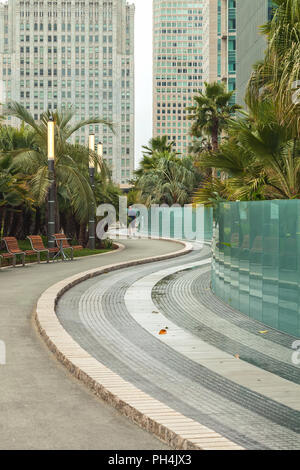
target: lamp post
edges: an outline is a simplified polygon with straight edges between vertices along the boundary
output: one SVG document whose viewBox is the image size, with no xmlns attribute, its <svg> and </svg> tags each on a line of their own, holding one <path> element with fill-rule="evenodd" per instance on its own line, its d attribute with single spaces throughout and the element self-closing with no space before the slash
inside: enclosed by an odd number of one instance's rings
<svg viewBox="0 0 300 470">
<path fill-rule="evenodd" d="M 99 162 L 101 162 L 102 164 L 103 156 L 103 143 L 101 142 L 99 142 L 97 146 L 97 153 Z"/>
<path fill-rule="evenodd" d="M 55 178 L 54 174 L 55 166 L 54 168 L 55 156 L 55 126 L 54 119 L 50 116 L 48 123 L 48 164 L 49 178 L 51 183 L 48 192 L 48 247 L 53 249 L 55 242 L 53 236 L 55 232 Z"/>
<path fill-rule="evenodd" d="M 95 183 L 95 165 L 94 161 L 93 154 L 95 151 L 95 135 L 90 133 L 89 138 L 89 150 L 90 154 L 89 163 L 89 172 L 90 182 L 93 193 L 94 193 Z M 92 201 L 91 208 L 91 209 L 89 217 L 89 248 L 94 250 L 95 248 L 95 209 L 94 204 Z"/>
</svg>

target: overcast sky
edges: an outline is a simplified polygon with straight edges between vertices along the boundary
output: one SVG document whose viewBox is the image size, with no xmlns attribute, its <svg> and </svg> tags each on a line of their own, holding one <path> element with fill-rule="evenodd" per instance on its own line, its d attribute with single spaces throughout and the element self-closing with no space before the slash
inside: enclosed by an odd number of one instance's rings
<svg viewBox="0 0 300 470">
<path fill-rule="evenodd" d="M 136 149 L 135 153 L 136 162 L 140 159 L 141 155 L 140 149 L 142 145 L 145 145 L 152 136 L 152 0 L 129 0 L 129 3 L 134 3 L 136 7 L 135 29 L 136 33 L 135 38 L 135 50 L 136 56 L 135 60 L 136 66 Z M 5 0 L 0 0 L 2 4 Z"/>
<path fill-rule="evenodd" d="M 136 75 L 136 162 L 140 159 L 141 155 L 140 149 L 142 145 L 145 145 L 152 136 L 152 0 L 133 0 L 136 6 L 135 29 L 136 33 L 135 40 L 135 53 Z"/>
</svg>

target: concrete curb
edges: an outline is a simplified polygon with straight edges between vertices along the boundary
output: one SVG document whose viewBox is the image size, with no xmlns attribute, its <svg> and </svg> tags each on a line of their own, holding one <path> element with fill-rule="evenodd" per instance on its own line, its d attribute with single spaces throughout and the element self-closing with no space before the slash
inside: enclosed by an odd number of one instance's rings
<svg viewBox="0 0 300 470">
<path fill-rule="evenodd" d="M 178 450 L 241 450 L 241 448 L 224 437 L 179 413 L 143 392 L 110 370 L 82 349 L 64 329 L 57 318 L 55 311 L 58 300 L 66 291 L 85 280 L 119 269 L 178 257 L 190 253 L 194 247 L 190 244 L 176 241 L 185 247 L 181 250 L 164 255 L 121 263 L 113 264 L 87 271 L 71 277 L 56 284 L 45 291 L 38 300 L 35 316 L 35 320 L 39 331 L 49 348 L 60 362 L 78 379 L 85 383 L 94 394 L 112 406 L 142 428 L 155 435 L 171 447 Z"/>
</svg>

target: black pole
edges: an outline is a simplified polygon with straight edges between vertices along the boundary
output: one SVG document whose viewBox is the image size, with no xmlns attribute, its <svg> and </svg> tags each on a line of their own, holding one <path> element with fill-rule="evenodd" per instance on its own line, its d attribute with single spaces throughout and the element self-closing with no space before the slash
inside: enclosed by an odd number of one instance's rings
<svg viewBox="0 0 300 470">
<path fill-rule="evenodd" d="M 95 225 L 95 205 L 93 201 L 92 200 L 89 221 L 89 248 L 93 250 L 95 250 L 95 232 L 96 234 Z M 94 195 L 95 183 L 95 168 L 89 168 L 90 183 L 92 190 L 92 191 Z"/>
<path fill-rule="evenodd" d="M 49 158 L 48 162 L 49 178 L 51 182 L 48 193 L 48 248 L 53 248 L 55 244 L 55 242 L 53 238 L 53 236 L 55 232 L 55 196 L 54 173 L 54 160 Z"/>
</svg>

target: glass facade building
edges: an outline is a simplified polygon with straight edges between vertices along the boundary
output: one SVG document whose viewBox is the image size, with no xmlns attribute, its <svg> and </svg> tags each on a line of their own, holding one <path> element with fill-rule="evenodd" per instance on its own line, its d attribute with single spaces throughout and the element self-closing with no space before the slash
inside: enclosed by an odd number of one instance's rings
<svg viewBox="0 0 300 470">
<path fill-rule="evenodd" d="M 0 86 L 1 102 L 18 101 L 38 120 L 41 113 L 48 109 L 66 109 L 70 107 L 74 108 L 76 121 L 96 116 L 107 118 L 115 124 L 115 133 L 101 125 L 86 127 L 77 132 L 73 141 L 87 146 L 89 133 L 94 132 L 96 136 L 96 141 L 102 141 L 104 157 L 110 167 L 114 181 L 126 185 L 133 176 L 134 163 L 134 5 L 127 4 L 125 0 L 73 0 L 65 1 L 10 0 L 0 6 Z M 17 120 L 12 119 L 7 122 L 14 125 L 20 125 Z"/>
<path fill-rule="evenodd" d="M 272 16 L 274 10 L 274 6 L 271 0 L 243 0 L 237 2 L 237 35 L 238 39 L 237 44 L 237 100 L 239 104 L 243 105 L 247 85 L 251 74 L 252 68 L 255 63 L 263 58 L 266 47 L 266 39 L 260 32 L 259 27 L 267 22 Z"/>
<path fill-rule="evenodd" d="M 236 61 L 237 63 L 236 50 L 237 39 L 236 31 L 237 23 L 236 14 L 237 4 L 236 0 L 204 0 L 204 6 L 205 16 L 204 20 L 206 27 L 206 34 L 204 37 L 204 81 L 212 82 L 217 81 L 225 83 L 228 90 L 235 91 L 236 87 Z M 235 95 L 233 95 L 232 102 L 235 102 Z"/>
<path fill-rule="evenodd" d="M 228 13 L 227 11 L 228 18 L 228 53 L 227 51 L 228 57 L 228 78 L 227 76 L 228 84 L 228 91 L 236 91 L 236 59 L 237 61 L 236 54 L 236 0 L 228 0 Z M 236 101 L 234 95 L 232 101 Z"/>
<path fill-rule="evenodd" d="M 153 0 L 153 137 L 166 135 L 170 141 L 174 141 L 176 145 L 176 150 L 184 155 L 186 155 L 191 138 L 189 134 L 190 122 L 186 120 L 186 106 L 191 105 L 193 95 L 203 87 L 203 54 L 202 50 L 203 40 L 203 14 L 202 9 L 203 1 L 197 0 L 183 0 L 179 1 L 173 0 L 166 1 L 162 0 Z"/>
</svg>

